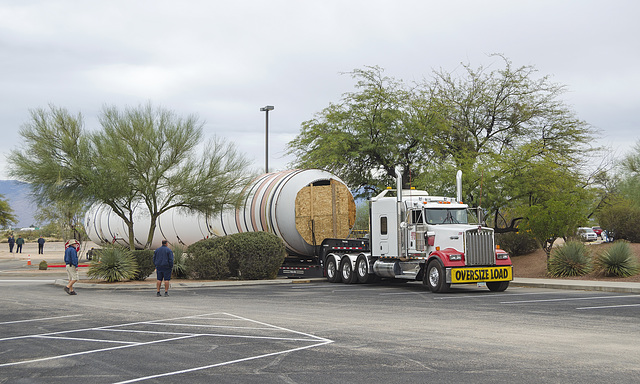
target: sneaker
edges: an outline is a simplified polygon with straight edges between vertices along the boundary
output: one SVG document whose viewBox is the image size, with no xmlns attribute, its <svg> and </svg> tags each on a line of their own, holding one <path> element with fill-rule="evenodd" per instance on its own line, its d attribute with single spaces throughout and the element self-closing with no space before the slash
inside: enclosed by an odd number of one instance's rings
<svg viewBox="0 0 640 384">
<path fill-rule="evenodd" d="M 69 294 L 70 294 L 70 292 L 69 287 L 65 286 L 64 289 L 65 292 Z"/>
<path fill-rule="evenodd" d="M 160 292 L 157 292 L 157 297 L 161 297 L 161 296 Z"/>
<path fill-rule="evenodd" d="M 69 294 L 72 295 L 76 295 L 78 294 L 74 291 L 70 291 Z"/>
<path fill-rule="evenodd" d="M 169 295 L 168 292 L 165 292 L 164 295 L 166 297 L 170 296 Z"/>
</svg>

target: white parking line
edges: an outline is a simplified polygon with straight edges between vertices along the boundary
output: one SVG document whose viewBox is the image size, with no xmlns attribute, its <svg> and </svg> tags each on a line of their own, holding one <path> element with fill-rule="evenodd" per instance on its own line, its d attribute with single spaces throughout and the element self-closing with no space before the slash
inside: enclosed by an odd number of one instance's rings
<svg viewBox="0 0 640 384">
<path fill-rule="evenodd" d="M 627 307 L 636 307 L 640 306 L 640 304 L 630 304 L 626 305 L 621 305 L 603 306 L 583 307 L 575 308 L 578 310 L 598 309 L 618 308 Z"/>
<path fill-rule="evenodd" d="M 66 318 L 73 317 L 82 316 L 81 314 L 77 314 L 75 315 L 69 315 L 54 317 L 31 319 L 20 320 L 14 321 L 0 322 L 0 325 L 9 324 L 22 323 L 26 322 L 43 321 L 49 320 Z"/>
<path fill-rule="evenodd" d="M 640 297 L 640 295 L 621 295 L 617 296 L 601 296 L 585 297 L 563 298 L 551 299 L 531 300 L 513 301 L 501 302 L 501 304 L 515 304 L 525 303 L 548 302 L 572 301 L 577 300 L 590 300 L 601 299 L 624 298 L 633 298 Z"/>
</svg>

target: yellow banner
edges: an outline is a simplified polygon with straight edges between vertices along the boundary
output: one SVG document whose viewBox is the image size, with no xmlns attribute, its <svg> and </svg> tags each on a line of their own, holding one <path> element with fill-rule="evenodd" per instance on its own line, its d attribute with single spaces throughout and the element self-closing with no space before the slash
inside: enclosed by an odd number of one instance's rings
<svg viewBox="0 0 640 384">
<path fill-rule="evenodd" d="M 496 281 L 510 281 L 513 279 L 512 272 L 512 266 L 503 266 L 499 267 L 491 267 L 469 268 L 451 268 L 451 283 L 485 282 Z"/>
</svg>

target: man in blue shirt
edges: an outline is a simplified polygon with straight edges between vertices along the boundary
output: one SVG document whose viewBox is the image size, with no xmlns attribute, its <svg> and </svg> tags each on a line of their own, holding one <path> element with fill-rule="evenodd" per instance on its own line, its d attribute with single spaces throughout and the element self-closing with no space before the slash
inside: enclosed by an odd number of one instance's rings
<svg viewBox="0 0 640 384">
<path fill-rule="evenodd" d="M 66 266 L 66 270 L 68 275 L 69 281 L 68 285 L 64 287 L 65 292 L 66 292 L 70 295 L 74 295 L 78 294 L 74 291 L 73 286 L 78 279 L 78 274 L 77 270 L 78 266 L 78 259 L 77 252 L 79 248 L 79 242 L 75 239 L 67 242 L 66 247 L 64 259 Z"/>
<path fill-rule="evenodd" d="M 172 250 L 167 245 L 167 240 L 162 240 L 162 246 L 158 248 L 154 251 L 153 261 L 156 268 L 157 278 L 157 282 L 156 286 L 157 290 L 157 296 L 161 297 L 160 290 L 163 279 L 165 284 L 165 291 L 164 295 L 168 296 L 169 283 L 174 262 L 174 256 Z"/>
</svg>

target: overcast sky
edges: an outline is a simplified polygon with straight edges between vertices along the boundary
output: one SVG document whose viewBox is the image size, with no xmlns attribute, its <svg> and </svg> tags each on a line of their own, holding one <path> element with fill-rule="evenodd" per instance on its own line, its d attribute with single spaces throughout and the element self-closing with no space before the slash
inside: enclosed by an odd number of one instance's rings
<svg viewBox="0 0 640 384">
<path fill-rule="evenodd" d="M 515 66 L 532 65 L 555 82 L 568 86 L 564 98 L 579 116 L 599 131 L 598 142 L 624 155 L 640 137 L 640 41 L 640 3 L 636 0 L 549 0 L 516 1 L 450 0 L 377 0 L 163 1 L 128 0 L 124 1 L 0 0 L 0 124 L 2 136 L 0 143 L 0 178 L 6 178 L 6 155 L 20 144 L 19 127 L 29 119 L 29 109 L 53 105 L 84 114 L 86 129 L 97 129 L 97 117 L 104 104 L 124 107 L 150 103 L 176 111 L 179 115 L 197 114 L 205 123 L 206 138 L 221 137 L 235 143 L 240 151 L 253 160 L 256 171 L 264 168 L 264 113 L 258 110 L 265 105 L 276 106 L 270 114 L 270 169 L 283 170 L 292 159 L 285 156 L 286 143 L 297 135 L 300 125 L 353 88 L 353 79 L 342 73 L 366 66 L 381 66 L 387 75 L 410 82 L 429 78 L 434 69 L 456 70 L 463 61 L 473 67 L 499 65 L 500 61 L 488 55 L 502 52 Z"/>
</svg>

